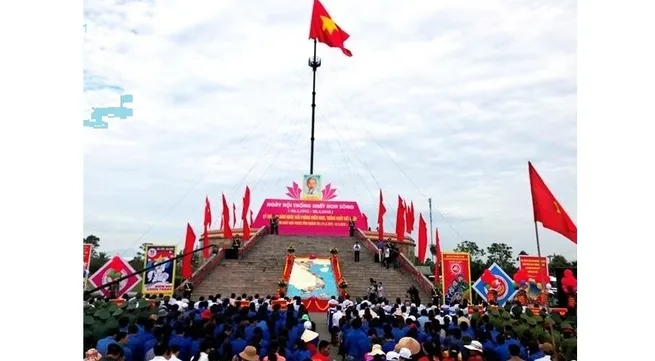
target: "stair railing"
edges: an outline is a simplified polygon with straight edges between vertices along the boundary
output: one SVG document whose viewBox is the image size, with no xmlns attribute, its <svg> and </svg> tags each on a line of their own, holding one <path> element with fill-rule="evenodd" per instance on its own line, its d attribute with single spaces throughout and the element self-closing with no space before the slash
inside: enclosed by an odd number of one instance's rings
<svg viewBox="0 0 655 361">
<path fill-rule="evenodd" d="M 419 285 L 426 293 L 431 294 L 433 286 L 431 281 L 418 270 L 408 259 L 404 254 L 400 253 L 398 259 L 401 266 L 406 271 L 414 278 Z M 361 229 L 356 229 L 355 233 L 355 237 L 360 240 L 366 249 L 370 252 L 374 254 L 378 254 L 378 248 L 376 244 L 371 240 L 367 237 Z"/>
<path fill-rule="evenodd" d="M 212 256 L 201 266 L 200 266 L 192 276 L 191 280 L 192 284 L 197 285 L 201 283 L 217 266 L 225 257 L 225 249 L 221 246 L 217 253 Z M 255 233 L 243 244 L 239 252 L 240 256 L 249 250 L 264 236 L 268 233 L 268 227 L 265 226 L 261 228 Z"/>
</svg>

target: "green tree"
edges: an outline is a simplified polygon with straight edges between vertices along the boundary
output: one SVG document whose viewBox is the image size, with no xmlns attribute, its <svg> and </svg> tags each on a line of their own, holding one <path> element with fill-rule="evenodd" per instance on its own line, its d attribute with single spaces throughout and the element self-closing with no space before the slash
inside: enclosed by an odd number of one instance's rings
<svg viewBox="0 0 655 361">
<path fill-rule="evenodd" d="M 93 246 L 92 249 L 92 258 L 98 256 L 98 252 L 97 250 L 100 246 L 100 239 L 96 236 L 92 234 L 91 234 L 85 238 L 83 238 L 83 243 L 86 244 L 90 244 Z"/>
<path fill-rule="evenodd" d="M 150 245 L 152 245 L 152 243 L 144 243 L 140 245 L 139 249 L 134 257 L 129 261 L 128 262 L 135 270 L 139 270 L 143 268 L 144 268 L 145 260 L 145 256 L 146 248 Z"/>
<path fill-rule="evenodd" d="M 471 258 L 471 278 L 473 282 L 481 276 L 483 272 L 486 267 L 485 262 L 483 258 L 485 255 L 485 250 L 479 247 L 475 242 L 467 241 L 463 241 L 457 245 L 454 250 L 456 252 L 460 252 L 469 253 Z"/>
<path fill-rule="evenodd" d="M 513 248 L 505 243 L 500 243 L 494 242 L 487 248 L 487 252 L 488 258 L 486 263 L 486 267 L 488 267 L 494 263 L 496 263 L 506 272 L 510 275 L 514 275 L 517 270 L 515 263 L 515 259 L 513 255 Z"/>
<path fill-rule="evenodd" d="M 577 267 L 577 261 L 575 261 L 575 265 L 574 267 L 573 263 L 568 261 L 564 256 L 556 254 L 555 254 L 548 256 L 549 262 L 549 273 L 554 276 L 555 274 L 555 269 L 560 268 L 570 268 Z"/>
</svg>

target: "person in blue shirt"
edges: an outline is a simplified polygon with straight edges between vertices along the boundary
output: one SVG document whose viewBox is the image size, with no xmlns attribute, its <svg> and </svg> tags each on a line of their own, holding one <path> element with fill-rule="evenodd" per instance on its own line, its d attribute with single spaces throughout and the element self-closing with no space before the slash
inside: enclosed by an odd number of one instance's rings
<svg viewBox="0 0 655 361">
<path fill-rule="evenodd" d="M 117 328 L 110 328 L 107 332 L 108 336 L 97 341 L 96 348 L 101 355 L 105 355 L 107 354 L 108 346 L 113 343 L 115 343 L 115 339 L 119 331 Z"/>
<path fill-rule="evenodd" d="M 144 343 L 143 338 L 139 337 L 139 331 L 137 325 L 131 325 L 127 327 L 128 333 L 128 337 L 126 346 L 131 352 L 134 361 L 138 361 L 142 360 L 144 356 L 145 352 L 143 351 Z"/>
<path fill-rule="evenodd" d="M 345 339 L 345 346 L 346 354 L 356 360 L 364 360 L 366 354 L 370 349 L 370 341 L 366 334 L 361 330 L 362 324 L 361 319 L 355 318 L 351 323 L 351 330 L 347 335 Z"/>
<path fill-rule="evenodd" d="M 191 340 L 186 337 L 187 330 L 185 328 L 183 324 L 176 324 L 174 335 L 171 336 L 168 345 L 175 345 L 179 347 L 180 351 L 180 359 L 184 360 L 188 359 L 191 355 Z"/>
</svg>

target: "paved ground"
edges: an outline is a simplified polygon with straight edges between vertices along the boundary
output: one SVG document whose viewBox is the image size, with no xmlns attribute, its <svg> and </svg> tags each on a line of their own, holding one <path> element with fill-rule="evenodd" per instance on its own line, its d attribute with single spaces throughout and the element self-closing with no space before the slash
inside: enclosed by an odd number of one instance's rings
<svg viewBox="0 0 655 361">
<path fill-rule="evenodd" d="M 316 326 L 316 331 L 320 334 L 319 339 L 324 340 L 330 341 L 330 336 L 327 324 L 327 317 L 326 312 L 317 312 L 313 313 L 310 313 L 311 320 L 315 322 Z M 338 355 L 338 347 L 332 347 L 331 357 L 333 361 L 341 361 L 342 357 Z"/>
</svg>

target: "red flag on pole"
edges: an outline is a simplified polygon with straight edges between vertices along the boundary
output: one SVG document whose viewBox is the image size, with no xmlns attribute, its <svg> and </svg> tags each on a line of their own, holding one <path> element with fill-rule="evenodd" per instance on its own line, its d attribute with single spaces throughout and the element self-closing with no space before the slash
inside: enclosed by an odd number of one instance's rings
<svg viewBox="0 0 655 361">
<path fill-rule="evenodd" d="M 427 229 L 427 225 L 423 218 L 421 214 L 419 216 L 418 240 L 418 259 L 421 263 L 425 262 L 425 259 L 427 247 L 427 240 L 428 236 Z"/>
<path fill-rule="evenodd" d="M 224 231 L 223 229 L 224 238 L 228 239 L 232 239 L 233 237 L 232 230 L 230 224 L 230 213 L 228 203 L 223 193 L 222 195 L 222 204 L 223 208 L 222 210 L 224 222 Z"/>
<path fill-rule="evenodd" d="M 377 222 L 378 226 L 378 238 L 379 240 L 383 240 L 384 236 L 384 229 L 383 225 L 384 221 L 384 216 L 386 212 L 386 209 L 383 202 L 383 196 L 382 191 L 380 188 L 379 197 L 379 201 L 378 218 Z"/>
<path fill-rule="evenodd" d="M 439 235 L 438 228 L 436 228 L 435 243 L 435 269 L 434 267 L 435 272 L 434 277 L 435 277 L 434 281 L 435 283 L 439 282 L 440 271 L 441 265 L 441 252 Z"/>
<path fill-rule="evenodd" d="M 544 227 L 560 234 L 577 244 L 577 228 L 571 219 L 561 205 L 554 196 L 531 163 L 529 161 L 529 175 L 533 207 L 534 217 L 534 222 L 541 222 Z"/>
<path fill-rule="evenodd" d="M 249 208 L 250 202 L 250 190 L 248 186 L 246 186 L 245 194 L 243 198 L 243 207 L 241 216 L 243 232 L 243 237 L 246 242 L 249 238 L 250 240 L 250 227 L 248 223 L 247 216 Z"/>
<path fill-rule="evenodd" d="M 331 47 L 341 49 L 344 54 L 350 57 L 352 54 L 347 48 L 346 50 L 344 43 L 349 38 L 349 34 L 342 30 L 332 19 L 319 0 L 314 0 L 310 29 L 309 39 L 314 39 Z"/>
<path fill-rule="evenodd" d="M 365 213 L 362 213 L 362 218 L 364 222 L 364 230 L 367 231 L 369 227 L 368 224 L 368 219 Z"/>
<path fill-rule="evenodd" d="M 411 221 L 410 224 L 410 230 L 407 232 L 409 233 L 413 232 L 414 228 L 415 218 L 415 213 L 414 209 L 413 200 L 410 205 L 410 213 L 409 211 Z"/>
<path fill-rule="evenodd" d="M 211 208 L 208 196 L 206 198 L 203 224 L 204 226 L 203 243 L 203 247 L 209 246 L 209 241 L 208 232 L 210 225 L 211 227 L 212 219 Z M 209 258 L 211 253 L 210 252 L 210 248 L 205 248 L 203 251 L 204 258 Z"/>
<path fill-rule="evenodd" d="M 188 222 L 187 224 L 186 237 L 185 241 L 184 254 L 191 253 L 194 249 L 194 245 L 196 240 L 196 236 L 192 228 Z M 189 279 L 192 275 L 192 260 L 193 256 L 191 255 L 183 257 L 181 271 L 181 275 L 183 279 Z"/>
<path fill-rule="evenodd" d="M 398 199 L 397 213 L 396 226 L 396 237 L 397 241 L 402 242 L 404 241 L 405 223 L 404 214 L 405 216 L 405 210 L 404 203 L 403 199 L 402 199 L 399 194 Z"/>
</svg>

